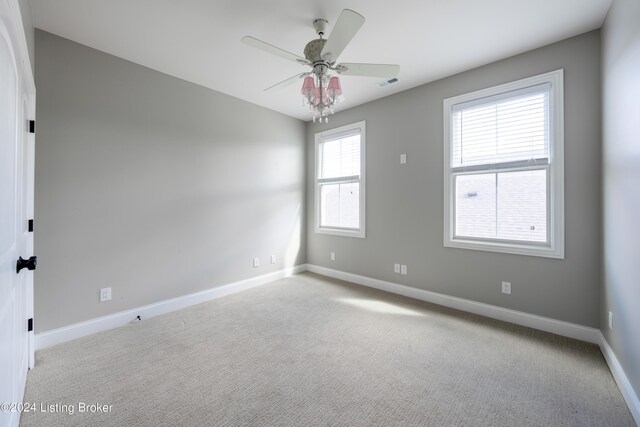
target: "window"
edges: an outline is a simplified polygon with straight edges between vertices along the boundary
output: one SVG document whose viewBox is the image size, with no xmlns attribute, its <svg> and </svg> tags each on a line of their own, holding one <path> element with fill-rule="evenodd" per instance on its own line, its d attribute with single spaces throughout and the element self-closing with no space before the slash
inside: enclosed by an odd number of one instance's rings
<svg viewBox="0 0 640 427">
<path fill-rule="evenodd" d="M 445 216 L 444 246 L 558 258 L 564 258 L 563 143 L 563 71 L 559 70 L 537 76 L 444 100 L 445 134 Z"/>
<path fill-rule="evenodd" d="M 321 233 L 365 238 L 365 176 L 364 172 L 365 146 L 365 121 L 354 124 L 315 134 L 315 141 L 316 164 L 315 171 L 315 232 Z"/>
</svg>

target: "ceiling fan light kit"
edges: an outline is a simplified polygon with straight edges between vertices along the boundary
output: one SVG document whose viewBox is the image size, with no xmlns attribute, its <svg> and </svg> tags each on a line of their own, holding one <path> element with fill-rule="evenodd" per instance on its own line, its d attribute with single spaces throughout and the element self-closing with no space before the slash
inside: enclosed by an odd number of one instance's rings
<svg viewBox="0 0 640 427">
<path fill-rule="evenodd" d="M 328 122 L 327 116 L 334 113 L 334 106 L 343 99 L 341 82 L 337 76 L 331 75 L 330 71 L 342 75 L 388 78 L 395 77 L 399 71 L 399 65 L 387 64 L 344 63 L 336 64 L 337 59 L 364 23 L 365 17 L 349 9 L 344 9 L 341 14 L 328 39 L 323 38 L 328 24 L 328 20 L 322 19 L 313 20 L 313 26 L 319 38 L 311 41 L 304 48 L 304 58 L 250 36 L 243 37 L 242 42 L 251 46 L 281 57 L 312 68 L 311 72 L 303 72 L 270 87 L 264 90 L 270 90 L 287 86 L 304 78 L 301 90 L 303 97 L 303 105 L 309 107 L 314 123 L 318 117 L 320 121 Z"/>
<path fill-rule="evenodd" d="M 342 90 L 340 81 L 337 76 L 329 76 L 325 74 L 323 77 L 311 76 L 306 76 L 301 91 L 303 98 L 303 106 L 309 106 L 314 122 L 318 116 L 321 122 L 324 116 L 324 122 L 328 122 L 327 113 L 334 114 L 334 105 L 341 101 Z M 315 84 L 317 79 L 318 85 Z"/>
</svg>

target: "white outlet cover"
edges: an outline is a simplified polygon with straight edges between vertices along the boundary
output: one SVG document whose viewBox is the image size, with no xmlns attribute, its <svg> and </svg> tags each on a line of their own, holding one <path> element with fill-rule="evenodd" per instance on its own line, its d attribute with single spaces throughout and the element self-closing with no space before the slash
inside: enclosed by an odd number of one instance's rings
<svg viewBox="0 0 640 427">
<path fill-rule="evenodd" d="M 401 265 L 401 274 L 403 275 L 407 275 L 407 265 Z"/>
<path fill-rule="evenodd" d="M 254 258 L 253 261 L 253 267 L 256 268 L 260 266 L 260 259 L 258 258 Z"/>
<path fill-rule="evenodd" d="M 612 330 L 613 314 L 611 311 L 609 311 L 608 322 L 609 329 Z"/>
<path fill-rule="evenodd" d="M 503 281 L 502 284 L 502 293 L 507 294 L 511 294 L 511 282 L 507 282 Z"/>
<path fill-rule="evenodd" d="M 276 262 L 276 255 L 271 255 L 271 264 L 275 264 Z"/>
<path fill-rule="evenodd" d="M 330 257 L 331 260 L 334 261 L 335 261 L 336 258 L 335 253 L 336 252 L 331 252 Z"/>
<path fill-rule="evenodd" d="M 100 302 L 105 302 L 111 300 L 111 287 L 107 287 L 109 288 L 101 288 L 100 291 Z"/>
<path fill-rule="evenodd" d="M 400 154 L 400 164 L 406 164 L 407 162 L 407 154 Z"/>
<path fill-rule="evenodd" d="M 401 267 L 400 269 L 400 265 L 399 263 L 395 263 L 394 266 L 394 273 L 400 273 Z"/>
</svg>

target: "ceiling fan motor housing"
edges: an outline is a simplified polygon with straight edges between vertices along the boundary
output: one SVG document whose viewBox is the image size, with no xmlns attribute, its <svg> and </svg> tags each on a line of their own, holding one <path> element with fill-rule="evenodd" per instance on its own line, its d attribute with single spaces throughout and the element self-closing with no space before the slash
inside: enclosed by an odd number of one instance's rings
<svg viewBox="0 0 640 427">
<path fill-rule="evenodd" d="M 305 58 L 312 63 L 325 62 L 321 55 L 322 50 L 327 40 L 325 39 L 316 39 L 311 41 L 305 46 L 304 51 Z"/>
</svg>

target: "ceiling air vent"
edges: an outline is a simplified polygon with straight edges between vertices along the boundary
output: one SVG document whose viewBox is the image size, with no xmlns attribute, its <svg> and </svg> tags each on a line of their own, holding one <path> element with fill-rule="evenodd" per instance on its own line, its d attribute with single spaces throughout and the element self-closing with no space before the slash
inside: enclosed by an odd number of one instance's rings
<svg viewBox="0 0 640 427">
<path fill-rule="evenodd" d="M 384 80 L 378 83 L 378 86 L 382 88 L 395 83 L 398 82 L 398 78 L 396 77 L 395 77 L 385 80 Z"/>
</svg>

